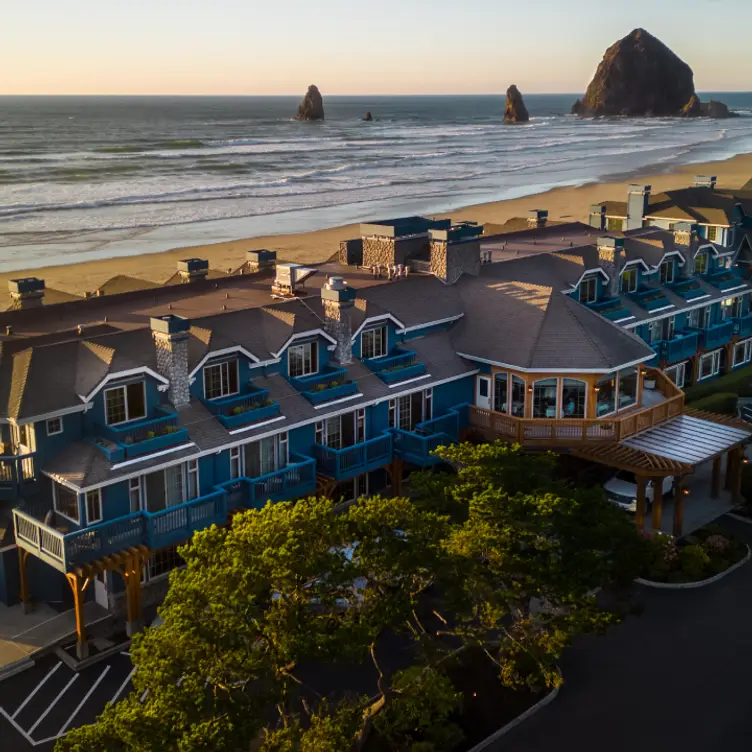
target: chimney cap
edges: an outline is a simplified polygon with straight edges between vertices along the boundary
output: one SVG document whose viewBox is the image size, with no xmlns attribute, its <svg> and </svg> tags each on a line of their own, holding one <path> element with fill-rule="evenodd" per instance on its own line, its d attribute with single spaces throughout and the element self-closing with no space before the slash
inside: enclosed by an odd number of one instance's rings
<svg viewBox="0 0 752 752">
<path fill-rule="evenodd" d="M 540 219 L 548 217 L 548 210 L 538 209 L 532 209 L 528 211 L 528 218 L 533 219 Z"/>
<path fill-rule="evenodd" d="M 186 332 L 190 329 L 190 320 L 181 316 L 173 314 L 166 314 L 166 315 L 150 317 L 150 326 L 152 331 L 163 334 L 172 335 L 178 334 Z"/>
<path fill-rule="evenodd" d="M 277 252 L 273 250 L 261 249 L 255 250 L 246 250 L 246 260 L 260 262 L 271 261 L 276 260 Z"/>
<path fill-rule="evenodd" d="M 649 193 L 652 189 L 652 185 L 636 184 L 630 184 L 628 188 L 628 193 Z"/>
<path fill-rule="evenodd" d="M 327 289 L 332 290 L 342 290 L 347 289 L 348 286 L 346 281 L 343 277 L 339 276 L 330 276 L 327 281 L 326 284 Z"/>
<path fill-rule="evenodd" d="M 598 247 L 612 248 L 617 249 L 624 249 L 624 238 L 622 237 L 602 236 L 597 239 L 597 243 Z"/>
<path fill-rule="evenodd" d="M 19 294 L 41 292 L 45 290 L 45 283 L 44 279 L 33 277 L 29 277 L 12 279 L 8 281 L 8 286 L 9 292 Z"/>
<path fill-rule="evenodd" d="M 188 259 L 184 259 L 177 262 L 177 267 L 178 271 L 183 272 L 192 273 L 204 271 L 208 271 L 208 260 L 199 258 L 190 258 Z"/>
<path fill-rule="evenodd" d="M 696 223 L 688 222 L 679 222 L 674 224 L 673 232 L 695 232 L 698 230 L 698 226 Z"/>
<path fill-rule="evenodd" d="M 607 206 L 605 202 L 603 202 L 598 204 L 594 204 L 590 206 L 590 213 L 596 213 L 605 214 L 607 210 Z"/>
</svg>

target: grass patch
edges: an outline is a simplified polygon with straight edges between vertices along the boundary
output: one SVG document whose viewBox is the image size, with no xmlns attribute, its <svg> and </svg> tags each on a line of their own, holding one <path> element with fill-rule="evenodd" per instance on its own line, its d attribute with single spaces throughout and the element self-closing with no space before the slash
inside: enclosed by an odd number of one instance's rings
<svg viewBox="0 0 752 752">
<path fill-rule="evenodd" d="M 746 366 L 719 378 L 697 384 L 685 390 L 686 402 L 695 406 L 694 403 L 706 397 L 721 393 L 731 393 L 743 397 L 752 396 L 752 367 Z"/>
</svg>

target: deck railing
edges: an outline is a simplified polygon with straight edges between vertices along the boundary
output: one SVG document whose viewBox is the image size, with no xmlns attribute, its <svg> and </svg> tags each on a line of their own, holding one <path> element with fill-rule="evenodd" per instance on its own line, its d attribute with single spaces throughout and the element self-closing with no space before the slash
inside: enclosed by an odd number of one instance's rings
<svg viewBox="0 0 752 752">
<path fill-rule="evenodd" d="M 387 384 L 391 384 L 417 377 L 423 375 L 426 370 L 425 364 L 419 360 L 416 352 L 411 350 L 402 350 L 397 348 L 390 355 L 364 360 L 365 365 Z"/>
<path fill-rule="evenodd" d="M 95 425 L 94 430 L 96 435 L 93 441 L 111 462 L 117 462 L 141 456 L 186 442 L 188 438 L 188 430 L 178 426 L 178 417 L 176 413 L 159 409 L 162 414 L 158 417 L 115 426 Z"/>
<path fill-rule="evenodd" d="M 284 468 L 260 477 L 248 479 L 250 486 L 248 502 L 250 506 L 258 507 L 270 500 L 274 501 L 291 499 L 314 492 L 316 487 L 316 459 L 291 454 L 292 463 Z"/>
<path fill-rule="evenodd" d="M 657 389 L 663 394 L 664 400 L 654 405 L 628 409 L 608 417 L 593 419 L 545 419 L 519 418 L 473 406 L 470 407 L 470 425 L 489 438 L 497 438 L 529 446 L 547 446 L 618 442 L 681 414 L 684 404 L 684 393 L 659 369 L 647 369 L 647 379 L 655 380 Z"/>
<path fill-rule="evenodd" d="M 699 333 L 689 331 L 676 333 L 673 339 L 653 343 L 653 348 L 657 350 L 661 359 L 665 360 L 671 363 L 694 356 L 697 352 L 699 341 Z"/>
<path fill-rule="evenodd" d="M 36 474 L 35 453 L 29 453 L 20 455 L 0 455 L 0 499 L 14 499 L 21 498 L 24 494 L 24 487 L 34 483 L 37 479 Z"/>
<path fill-rule="evenodd" d="M 388 433 L 375 438 L 340 449 L 335 449 L 315 443 L 313 450 L 314 456 L 318 463 L 318 470 L 328 476 L 337 480 L 345 480 L 385 465 L 392 460 L 392 437 Z"/>
<path fill-rule="evenodd" d="M 186 540 L 196 531 L 209 527 L 213 524 L 225 524 L 228 513 L 228 494 L 223 488 L 188 502 L 153 513 L 146 512 L 147 524 L 147 545 L 153 550 Z"/>
<path fill-rule="evenodd" d="M 733 335 L 734 325 L 733 319 L 707 327 L 702 331 L 701 342 L 703 349 L 708 350 L 721 347 L 731 341 Z"/>
<path fill-rule="evenodd" d="M 735 318 L 735 334 L 740 337 L 746 337 L 752 335 L 752 314 L 748 314 L 745 316 Z"/>
<path fill-rule="evenodd" d="M 13 509 L 15 535 L 18 545 L 32 552 L 37 556 L 61 571 L 65 571 L 66 561 L 64 540 L 65 534 L 45 524 L 20 508 Z"/>
</svg>

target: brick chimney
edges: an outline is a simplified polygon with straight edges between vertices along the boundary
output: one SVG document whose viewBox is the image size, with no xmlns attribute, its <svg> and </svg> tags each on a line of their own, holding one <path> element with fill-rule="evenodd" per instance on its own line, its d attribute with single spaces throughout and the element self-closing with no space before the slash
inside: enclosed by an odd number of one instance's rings
<svg viewBox="0 0 752 752">
<path fill-rule="evenodd" d="M 334 352 L 334 360 L 341 365 L 348 365 L 352 363 L 352 312 L 357 291 L 349 286 L 343 277 L 333 276 L 328 278 L 321 291 L 321 295 L 325 320 L 325 331 L 335 339 L 337 344 Z"/>
<path fill-rule="evenodd" d="M 18 303 L 21 309 L 26 309 L 40 307 L 43 305 L 43 300 L 45 292 L 45 280 L 34 277 L 21 278 L 9 280 L 8 285 L 9 293 L 14 303 Z"/>
<path fill-rule="evenodd" d="M 619 293 L 619 286 L 620 274 L 624 264 L 624 238 L 618 238 L 607 236 L 597 238 L 598 259 L 599 267 L 609 276 L 608 289 L 609 297 L 616 297 Z"/>
<path fill-rule="evenodd" d="M 548 210 L 533 209 L 535 210 L 529 210 L 527 219 L 528 223 L 528 227 L 532 229 L 545 227 L 547 225 L 548 217 Z"/>
<path fill-rule="evenodd" d="M 276 251 L 262 249 L 258 250 L 251 250 L 246 252 L 246 263 L 250 273 L 256 273 L 268 269 L 274 268 L 276 264 Z"/>
<path fill-rule="evenodd" d="M 208 274 L 208 260 L 197 258 L 191 258 L 182 260 L 177 262 L 177 270 L 183 283 L 193 282 L 206 279 Z"/>
<path fill-rule="evenodd" d="M 643 220 L 648 211 L 649 200 L 652 187 L 648 185 L 631 184 L 628 189 L 627 216 L 626 224 L 624 230 L 631 230 L 643 228 Z"/>
<path fill-rule="evenodd" d="M 480 244 L 479 239 L 484 228 L 473 223 L 463 223 L 452 226 L 448 229 L 433 229 L 429 231 L 430 239 L 430 269 L 433 274 L 447 284 L 455 284 L 464 273 L 476 276 L 480 274 Z"/>
<path fill-rule="evenodd" d="M 717 176 L 709 176 L 697 175 L 694 182 L 696 188 L 707 188 L 715 190 L 717 182 Z"/>
<path fill-rule="evenodd" d="M 677 250 L 681 252 L 685 262 L 681 271 L 681 276 L 686 278 L 694 275 L 695 255 L 700 243 L 698 232 L 698 225 L 690 222 L 684 222 L 675 224 L 673 232 L 674 236 L 674 243 Z"/>
<path fill-rule="evenodd" d="M 170 314 L 149 319 L 155 346 L 158 372 L 169 380 L 169 400 L 177 410 L 190 404 L 190 384 L 188 364 L 188 346 L 190 321 L 184 317 Z"/>
</svg>

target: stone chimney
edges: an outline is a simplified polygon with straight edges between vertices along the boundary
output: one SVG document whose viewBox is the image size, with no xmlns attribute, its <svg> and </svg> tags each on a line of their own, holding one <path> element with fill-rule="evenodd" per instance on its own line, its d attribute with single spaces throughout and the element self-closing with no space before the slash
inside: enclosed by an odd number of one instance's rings
<svg viewBox="0 0 752 752">
<path fill-rule="evenodd" d="M 694 182 L 696 188 L 708 188 L 712 190 L 715 190 L 717 182 L 717 176 L 707 176 L 697 175 Z"/>
<path fill-rule="evenodd" d="M 14 303 L 18 303 L 21 309 L 26 309 L 40 307 L 43 305 L 43 300 L 45 292 L 45 280 L 34 277 L 29 277 L 25 278 L 13 279 L 8 282 L 9 293 Z"/>
<path fill-rule="evenodd" d="M 256 273 L 268 269 L 274 268 L 276 264 L 276 251 L 262 249 L 258 250 L 246 251 L 246 262 L 250 273 Z"/>
<path fill-rule="evenodd" d="M 169 400 L 177 410 L 190 404 L 190 384 L 188 364 L 188 348 L 190 321 L 183 317 L 171 314 L 151 318 L 150 322 L 156 353 L 157 369 L 160 374 L 169 380 Z"/>
<path fill-rule="evenodd" d="M 533 209 L 535 210 L 529 210 L 527 219 L 529 228 L 533 229 L 546 227 L 548 219 L 548 210 Z"/>
<path fill-rule="evenodd" d="M 624 230 L 633 230 L 643 228 L 643 220 L 648 211 L 649 200 L 652 187 L 648 185 L 630 184 L 628 190 L 628 195 L 627 218 Z"/>
<path fill-rule="evenodd" d="M 352 363 L 352 313 L 356 296 L 356 290 L 348 286 L 343 277 L 333 276 L 328 278 L 321 291 L 321 295 L 325 320 L 325 331 L 335 339 L 337 344 L 334 352 L 334 360 L 341 365 L 348 365 Z"/>
<path fill-rule="evenodd" d="M 619 286 L 620 274 L 624 264 L 624 238 L 619 238 L 604 236 L 597 239 L 598 259 L 599 267 L 609 276 L 608 289 L 609 297 L 616 297 L 619 293 Z"/>
<path fill-rule="evenodd" d="M 690 222 L 684 222 L 675 224 L 673 232 L 674 236 L 674 243 L 677 250 L 681 252 L 685 262 L 681 271 L 681 276 L 686 278 L 694 276 L 695 255 L 700 243 L 698 232 L 698 225 Z"/>
<path fill-rule="evenodd" d="M 430 230 L 430 272 L 447 284 L 455 284 L 464 273 L 476 276 L 480 274 L 480 244 L 479 239 L 484 228 L 473 223 L 464 223 L 453 226 L 448 229 Z"/>
<path fill-rule="evenodd" d="M 197 258 L 191 258 L 178 261 L 177 266 L 177 270 L 183 283 L 193 282 L 206 279 L 208 274 L 208 260 Z"/>
<path fill-rule="evenodd" d="M 607 220 L 606 211 L 607 213 L 607 208 L 605 204 L 598 204 L 594 205 L 591 205 L 589 213 L 589 225 L 599 230 L 604 231 L 606 230 Z"/>
</svg>

